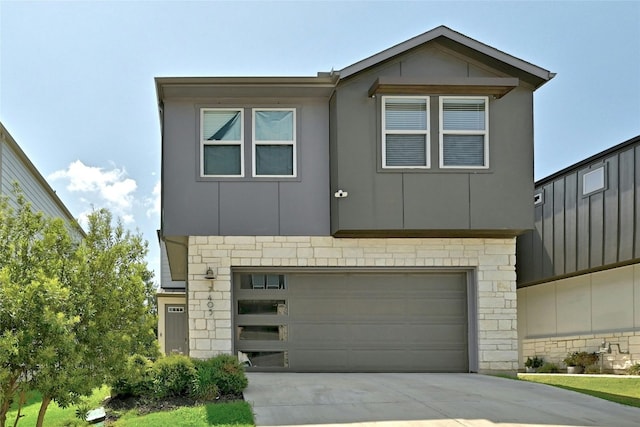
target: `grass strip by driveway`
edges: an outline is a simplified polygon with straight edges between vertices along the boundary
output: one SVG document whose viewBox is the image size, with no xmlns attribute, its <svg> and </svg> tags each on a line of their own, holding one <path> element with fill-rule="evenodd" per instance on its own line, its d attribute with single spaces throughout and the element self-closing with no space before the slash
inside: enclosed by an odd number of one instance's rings
<svg viewBox="0 0 640 427">
<path fill-rule="evenodd" d="M 109 426 L 126 427 L 155 427 L 159 426 L 192 427 L 206 426 L 225 427 L 254 427 L 253 414 L 250 405 L 242 400 L 237 402 L 219 403 L 190 407 L 183 407 L 172 411 L 156 412 L 145 415 L 138 415 L 136 410 L 131 410 L 123 414 L 117 422 L 108 424 Z M 48 427 L 82 427 L 88 424 L 77 418 L 75 412 L 77 407 L 61 408 L 52 401 L 46 413 L 44 425 Z M 40 405 L 41 396 L 37 393 L 31 393 L 21 412 L 22 417 L 18 426 L 31 426 L 35 425 Z M 86 402 L 92 408 L 102 406 L 104 398 L 110 394 L 109 388 L 105 386 L 100 389 L 96 389 L 91 397 Z M 7 415 L 7 425 L 13 425 L 17 411 L 14 407 Z"/>
<path fill-rule="evenodd" d="M 533 375 L 519 374 L 518 379 L 550 385 L 586 394 L 611 401 L 635 407 L 640 407 L 640 378 L 633 378 L 601 376 L 586 376 L 548 375 Z"/>
<path fill-rule="evenodd" d="M 232 427 L 254 427 L 253 416 L 250 405 L 246 402 L 240 401 L 238 402 L 222 403 L 191 407 L 185 407 L 170 411 L 156 412 L 141 416 L 137 415 L 135 410 L 127 412 L 116 422 L 110 425 L 117 427 L 154 427 L 161 426 L 184 427 L 201 426 Z"/>
</svg>

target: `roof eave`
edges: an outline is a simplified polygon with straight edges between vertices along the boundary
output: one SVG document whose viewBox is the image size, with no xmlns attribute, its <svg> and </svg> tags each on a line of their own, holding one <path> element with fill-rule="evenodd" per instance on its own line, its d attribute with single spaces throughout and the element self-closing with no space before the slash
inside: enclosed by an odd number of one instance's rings
<svg viewBox="0 0 640 427">
<path fill-rule="evenodd" d="M 515 57 L 464 35 L 445 26 L 440 26 L 380 52 L 344 68 L 339 71 L 340 79 L 344 79 L 406 52 L 419 46 L 434 40 L 440 37 L 444 37 L 455 42 L 523 71 L 539 79 L 540 83 L 536 85 L 536 89 L 553 78 L 555 74 L 545 69 Z"/>
</svg>

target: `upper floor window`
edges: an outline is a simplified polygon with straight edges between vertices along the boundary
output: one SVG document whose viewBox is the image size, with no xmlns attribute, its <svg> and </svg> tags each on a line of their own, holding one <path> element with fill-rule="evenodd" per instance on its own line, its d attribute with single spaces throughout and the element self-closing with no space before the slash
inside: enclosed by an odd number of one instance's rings
<svg viewBox="0 0 640 427">
<path fill-rule="evenodd" d="M 207 108 L 201 110 L 201 157 L 201 176 L 222 176 L 239 177 L 243 176 L 244 153 L 243 142 L 244 138 L 243 125 L 243 109 L 221 109 Z"/>
<path fill-rule="evenodd" d="M 430 168 L 429 149 L 429 96 L 382 96 L 382 162 L 383 168 Z"/>
<path fill-rule="evenodd" d="M 295 109 L 265 108 L 261 109 L 253 109 L 253 175 L 257 177 L 269 176 L 274 177 L 289 177 L 296 176 L 296 118 Z"/>
<path fill-rule="evenodd" d="M 488 97 L 440 97 L 440 168 L 487 168 L 489 164 L 488 159 Z"/>
<path fill-rule="evenodd" d="M 582 182 L 583 186 L 582 191 L 583 196 L 587 196 L 592 194 L 596 192 L 604 190 L 606 187 L 606 181 L 605 166 L 603 165 L 584 174 L 582 178 Z"/>
</svg>

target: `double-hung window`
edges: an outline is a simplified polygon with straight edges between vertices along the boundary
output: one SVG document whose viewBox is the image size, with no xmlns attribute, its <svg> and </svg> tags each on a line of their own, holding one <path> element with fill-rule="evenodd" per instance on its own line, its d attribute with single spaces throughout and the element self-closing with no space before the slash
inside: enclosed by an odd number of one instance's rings
<svg viewBox="0 0 640 427">
<path fill-rule="evenodd" d="M 430 168 L 429 147 L 429 96 L 382 96 L 382 168 Z"/>
<path fill-rule="evenodd" d="M 252 159 L 253 175 L 257 177 L 296 177 L 296 111 L 292 108 L 253 108 L 253 129 L 252 127 L 253 141 L 253 155 Z"/>
<path fill-rule="evenodd" d="M 489 168 L 488 149 L 488 97 L 440 97 L 440 168 Z"/>
<path fill-rule="evenodd" d="M 243 177 L 244 151 L 243 142 L 244 138 L 243 125 L 243 109 L 229 109 L 206 108 L 201 110 L 201 137 L 201 176 Z"/>
</svg>

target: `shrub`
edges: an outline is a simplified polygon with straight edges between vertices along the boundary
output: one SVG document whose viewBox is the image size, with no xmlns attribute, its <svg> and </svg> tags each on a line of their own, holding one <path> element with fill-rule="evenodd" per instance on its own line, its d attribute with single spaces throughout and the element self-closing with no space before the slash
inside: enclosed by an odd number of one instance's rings
<svg viewBox="0 0 640 427">
<path fill-rule="evenodd" d="M 239 394 L 247 387 L 248 383 L 243 366 L 239 362 L 237 358 L 231 355 L 219 355 L 202 363 L 207 367 L 207 375 L 210 375 L 211 382 L 216 385 L 220 393 L 224 395 L 235 395 Z"/>
<path fill-rule="evenodd" d="M 152 367 L 152 362 L 143 355 L 136 354 L 128 358 L 121 377 L 116 379 L 112 385 L 112 394 L 122 396 L 133 396 L 137 397 L 147 395 L 151 390 L 153 386 Z"/>
<path fill-rule="evenodd" d="M 632 375 L 640 375 L 640 363 L 637 363 L 627 368 L 627 374 Z"/>
<path fill-rule="evenodd" d="M 549 362 L 547 362 L 537 369 L 537 373 L 558 373 L 559 371 L 558 367 L 553 363 Z"/>
<path fill-rule="evenodd" d="M 594 353 L 589 353 L 585 351 L 580 352 L 573 352 L 568 354 L 563 361 L 568 366 L 580 366 L 584 368 L 588 366 L 593 365 L 597 363 L 599 359 L 598 354 Z"/>
<path fill-rule="evenodd" d="M 585 367 L 585 373 L 588 374 L 599 374 L 601 373 L 600 368 L 600 366 L 596 364 L 592 364 Z"/>
<path fill-rule="evenodd" d="M 153 394 L 158 398 L 184 396 L 189 394 L 192 389 L 196 376 L 196 372 L 193 361 L 188 357 L 181 355 L 171 355 L 157 360 L 153 366 L 152 372 L 153 374 Z"/>
<path fill-rule="evenodd" d="M 527 367 L 534 368 L 538 368 L 542 366 L 543 366 L 544 362 L 543 358 L 536 356 L 532 357 L 534 358 L 528 357 L 525 362 L 525 366 Z"/>
<path fill-rule="evenodd" d="M 192 394 L 194 398 L 208 401 L 217 399 L 220 396 L 220 392 L 214 380 L 214 369 L 207 361 L 197 360 L 197 359 L 193 361 L 197 374 L 192 387 Z"/>
</svg>

